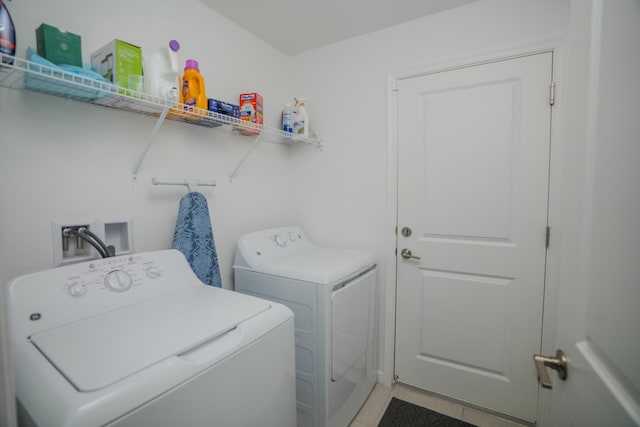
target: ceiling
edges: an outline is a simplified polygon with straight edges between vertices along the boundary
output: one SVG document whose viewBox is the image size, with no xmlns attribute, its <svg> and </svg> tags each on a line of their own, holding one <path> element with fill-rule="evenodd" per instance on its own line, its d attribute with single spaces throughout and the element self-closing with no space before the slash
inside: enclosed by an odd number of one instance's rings
<svg viewBox="0 0 640 427">
<path fill-rule="evenodd" d="M 224 16 L 286 54 L 291 55 L 378 30 L 470 3 L 479 0 L 200 0 Z"/>
</svg>

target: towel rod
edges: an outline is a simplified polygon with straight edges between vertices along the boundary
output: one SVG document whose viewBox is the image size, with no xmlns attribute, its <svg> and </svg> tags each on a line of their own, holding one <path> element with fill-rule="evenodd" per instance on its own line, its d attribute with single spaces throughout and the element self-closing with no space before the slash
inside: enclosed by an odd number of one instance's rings
<svg viewBox="0 0 640 427">
<path fill-rule="evenodd" d="M 187 186 L 190 192 L 195 191 L 196 187 L 201 186 L 206 186 L 215 187 L 217 184 L 215 180 L 190 180 L 192 179 L 172 180 L 154 178 L 153 177 L 151 181 L 153 185 L 182 185 Z"/>
</svg>

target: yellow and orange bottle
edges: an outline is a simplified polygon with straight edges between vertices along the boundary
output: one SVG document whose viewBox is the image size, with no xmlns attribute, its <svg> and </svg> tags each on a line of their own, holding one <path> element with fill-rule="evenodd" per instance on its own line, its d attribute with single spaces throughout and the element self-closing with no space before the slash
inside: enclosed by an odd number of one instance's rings
<svg viewBox="0 0 640 427">
<path fill-rule="evenodd" d="M 193 107 L 204 111 L 198 112 L 198 114 L 206 114 L 208 107 L 208 103 L 206 95 L 204 79 L 199 71 L 198 62 L 190 59 L 186 61 L 186 63 L 182 80 L 182 89 L 180 92 L 180 102 L 186 105 L 189 111 L 193 111 Z"/>
</svg>

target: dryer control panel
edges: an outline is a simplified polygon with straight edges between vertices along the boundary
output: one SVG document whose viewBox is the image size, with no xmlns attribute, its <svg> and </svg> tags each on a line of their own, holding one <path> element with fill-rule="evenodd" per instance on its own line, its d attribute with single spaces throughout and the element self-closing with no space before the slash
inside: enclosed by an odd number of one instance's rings
<svg viewBox="0 0 640 427">
<path fill-rule="evenodd" d="M 290 256 L 310 250 L 316 247 L 304 234 L 299 226 L 290 226 L 263 230 L 243 235 L 239 240 L 236 253 L 236 264 L 243 267 L 258 268 L 262 265 L 284 256 Z"/>
<path fill-rule="evenodd" d="M 269 236 L 273 241 L 276 245 L 283 248 L 292 243 L 301 240 L 303 237 L 301 231 L 298 231 L 289 229 L 287 230 L 279 231 Z"/>
<path fill-rule="evenodd" d="M 66 266 L 18 277 L 10 283 L 10 307 L 12 318 L 24 323 L 27 336 L 38 331 L 54 327 L 146 300 L 190 286 L 200 286 L 204 285 L 195 276 L 182 253 L 175 250 L 166 250 L 94 260 Z"/>
</svg>

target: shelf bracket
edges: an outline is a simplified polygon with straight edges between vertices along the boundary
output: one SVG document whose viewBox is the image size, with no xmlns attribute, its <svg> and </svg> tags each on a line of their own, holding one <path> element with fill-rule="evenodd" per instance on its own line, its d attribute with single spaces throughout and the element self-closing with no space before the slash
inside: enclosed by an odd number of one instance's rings
<svg viewBox="0 0 640 427">
<path fill-rule="evenodd" d="M 256 147 L 260 141 L 262 136 L 261 132 L 255 139 L 251 146 L 238 163 L 234 170 L 231 173 L 229 177 L 230 181 L 232 181 L 242 164 L 243 164 L 250 154 Z"/>
<path fill-rule="evenodd" d="M 166 107 L 168 108 L 164 108 L 157 121 L 150 135 L 146 144 L 135 165 L 133 170 L 133 174 L 134 178 L 137 175 L 143 161 L 148 151 L 164 121 L 168 113 L 170 108 Z"/>
</svg>

